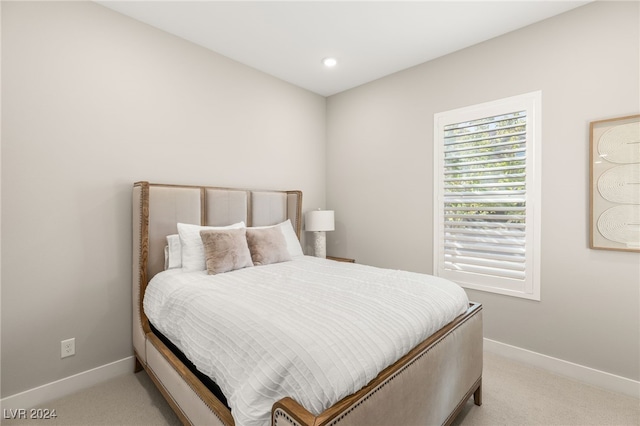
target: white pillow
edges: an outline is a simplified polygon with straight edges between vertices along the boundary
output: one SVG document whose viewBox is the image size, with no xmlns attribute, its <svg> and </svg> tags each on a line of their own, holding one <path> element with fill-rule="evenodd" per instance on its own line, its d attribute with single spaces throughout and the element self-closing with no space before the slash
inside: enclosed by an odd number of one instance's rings
<svg viewBox="0 0 640 426">
<path fill-rule="evenodd" d="M 236 229 L 245 228 L 245 222 L 240 222 L 227 226 L 217 227 L 193 225 L 191 224 L 178 223 L 177 225 L 181 248 L 181 261 L 183 270 L 194 271 L 206 270 L 205 254 L 204 247 L 200 234 L 200 230 L 223 229 Z"/>
<path fill-rule="evenodd" d="M 291 222 L 288 218 L 286 221 L 276 225 L 268 226 L 254 227 L 257 229 L 279 227 L 285 238 L 287 249 L 289 253 L 292 258 L 299 257 L 304 255 L 300 242 L 292 226 Z"/>
<path fill-rule="evenodd" d="M 166 237 L 167 241 L 167 245 L 165 248 L 165 269 L 182 268 L 182 259 L 181 246 L 180 239 L 178 234 L 173 234 Z"/>
</svg>

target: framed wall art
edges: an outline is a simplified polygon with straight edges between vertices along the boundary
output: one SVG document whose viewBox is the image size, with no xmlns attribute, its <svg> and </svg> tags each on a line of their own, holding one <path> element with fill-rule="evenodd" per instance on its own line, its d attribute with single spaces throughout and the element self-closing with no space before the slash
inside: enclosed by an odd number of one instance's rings
<svg viewBox="0 0 640 426">
<path fill-rule="evenodd" d="M 636 115 L 590 122 L 591 216 L 591 229 L 590 244 L 591 248 L 640 252 L 640 115 Z"/>
</svg>

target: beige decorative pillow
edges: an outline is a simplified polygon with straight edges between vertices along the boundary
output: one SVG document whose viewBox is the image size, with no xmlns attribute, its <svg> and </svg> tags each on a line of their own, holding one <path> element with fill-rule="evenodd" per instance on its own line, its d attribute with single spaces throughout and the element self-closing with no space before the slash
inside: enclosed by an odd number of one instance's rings
<svg viewBox="0 0 640 426">
<path fill-rule="evenodd" d="M 266 226 L 252 227 L 251 229 L 278 228 L 280 229 L 285 239 L 287 246 L 288 251 L 292 259 L 304 256 L 304 255 L 298 236 L 294 230 L 291 222 L 288 218 L 287 220 L 278 224 L 274 225 Z"/>
<path fill-rule="evenodd" d="M 230 229 L 245 228 L 244 222 L 239 222 L 234 224 L 226 226 L 202 226 L 182 223 L 178 223 L 177 226 L 181 248 L 181 263 L 183 270 L 189 271 L 206 270 L 204 248 L 200 235 L 200 231 L 214 229 L 218 230 L 225 229 Z"/>
<path fill-rule="evenodd" d="M 264 265 L 292 260 L 292 258 L 288 250 L 286 241 L 283 233 L 279 227 L 270 227 L 268 228 L 248 228 L 246 231 L 246 236 L 251 257 L 254 265 Z"/>
<path fill-rule="evenodd" d="M 206 267 L 208 274 L 212 275 L 252 266 L 251 254 L 248 247 L 245 228 L 238 229 L 216 230 L 203 230 L 199 232 L 203 243 L 205 255 Z"/>
</svg>

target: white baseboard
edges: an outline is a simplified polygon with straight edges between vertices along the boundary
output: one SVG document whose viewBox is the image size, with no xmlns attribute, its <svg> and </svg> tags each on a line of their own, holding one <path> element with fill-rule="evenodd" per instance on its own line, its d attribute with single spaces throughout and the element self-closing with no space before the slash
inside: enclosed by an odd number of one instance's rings
<svg viewBox="0 0 640 426">
<path fill-rule="evenodd" d="M 635 397 L 640 399 L 640 382 L 587 367 L 485 338 L 484 343 L 484 350 L 501 356 L 539 368 L 595 386 L 612 391 Z M 41 406 L 51 401 L 85 389 L 121 375 L 133 372 L 135 359 L 131 356 L 39 387 L 4 398 L 0 400 L 0 409 L 26 409 Z"/>
<path fill-rule="evenodd" d="M 636 398 L 640 398 L 640 382 L 563 360 L 538 353 L 485 338 L 484 341 L 484 350 L 489 352 L 542 369 L 588 384 L 615 392 L 631 396 Z"/>
<path fill-rule="evenodd" d="M 85 389 L 108 380 L 134 371 L 135 357 L 131 356 L 126 358 L 89 370 L 14 395 L 6 397 L 0 400 L 0 411 L 4 409 L 27 409 L 43 405 L 51 401 Z"/>
</svg>

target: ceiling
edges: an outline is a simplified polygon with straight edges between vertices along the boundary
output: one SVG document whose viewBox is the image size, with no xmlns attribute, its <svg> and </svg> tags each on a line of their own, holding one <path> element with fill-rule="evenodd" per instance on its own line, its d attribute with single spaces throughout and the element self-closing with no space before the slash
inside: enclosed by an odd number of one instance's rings
<svg viewBox="0 0 640 426">
<path fill-rule="evenodd" d="M 324 96 L 329 96 L 537 22 L 583 5 L 590 1 L 481 1 L 277 1 L 108 1 L 96 1 L 109 8 L 209 49 L 244 64 Z M 321 60 L 326 57 L 335 57 L 339 63 L 333 68 L 324 67 Z"/>
</svg>

